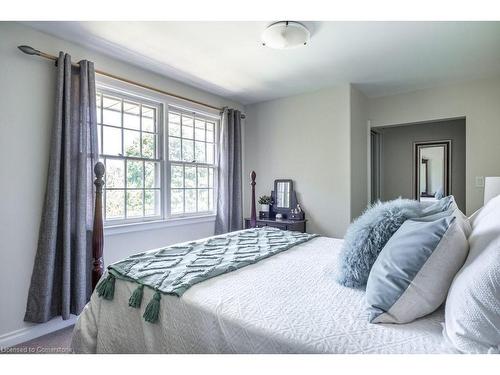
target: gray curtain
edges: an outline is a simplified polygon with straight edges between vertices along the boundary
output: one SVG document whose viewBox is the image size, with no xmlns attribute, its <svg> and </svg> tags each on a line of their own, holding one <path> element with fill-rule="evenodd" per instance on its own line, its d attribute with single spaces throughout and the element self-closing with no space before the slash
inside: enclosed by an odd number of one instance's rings
<svg viewBox="0 0 500 375">
<path fill-rule="evenodd" d="M 224 109 L 220 128 L 219 139 L 219 166 L 218 183 L 217 214 L 215 226 L 215 233 L 220 234 L 242 229 L 242 161 L 241 138 L 241 111 L 230 109 Z"/>
<path fill-rule="evenodd" d="M 47 183 L 40 227 L 38 245 L 33 270 L 24 320 L 38 323 L 45 322 L 56 316 L 68 319 L 71 314 L 79 314 L 90 297 L 91 291 L 91 242 L 94 194 L 92 180 L 92 168 L 96 160 L 97 140 L 95 90 L 95 75 L 93 63 L 81 60 L 78 67 L 72 67 L 71 56 L 61 52 L 57 61 L 57 77 L 54 120 L 51 139 Z"/>
</svg>

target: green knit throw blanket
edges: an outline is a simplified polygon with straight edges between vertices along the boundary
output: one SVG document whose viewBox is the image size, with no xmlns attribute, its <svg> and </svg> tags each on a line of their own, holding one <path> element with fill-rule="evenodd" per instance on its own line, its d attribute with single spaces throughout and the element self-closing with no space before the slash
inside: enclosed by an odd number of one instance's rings
<svg viewBox="0 0 500 375">
<path fill-rule="evenodd" d="M 114 286 L 116 278 L 137 283 L 138 286 L 129 299 L 129 306 L 136 308 L 141 306 L 144 285 L 154 290 L 153 298 L 148 304 L 143 315 L 146 321 L 153 323 L 158 320 L 160 306 L 161 294 L 168 294 L 180 297 L 185 291 L 193 285 L 208 279 L 249 265 L 312 239 L 318 235 L 289 231 L 285 231 L 274 228 L 264 227 L 229 233 L 225 235 L 214 237 L 204 240 L 176 245 L 133 255 L 109 266 L 107 277 L 100 282 L 96 289 L 99 296 L 111 301 L 114 296 Z"/>
</svg>

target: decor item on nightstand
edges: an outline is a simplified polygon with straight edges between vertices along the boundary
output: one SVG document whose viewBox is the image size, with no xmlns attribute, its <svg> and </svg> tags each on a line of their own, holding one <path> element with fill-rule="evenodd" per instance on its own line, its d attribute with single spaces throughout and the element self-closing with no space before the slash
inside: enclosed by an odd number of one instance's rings
<svg viewBox="0 0 500 375">
<path fill-rule="evenodd" d="M 304 220 L 305 215 L 300 206 L 300 204 L 297 204 L 296 208 L 293 208 L 288 216 L 288 219 L 291 220 Z"/>
<path fill-rule="evenodd" d="M 270 218 L 270 205 L 272 204 L 272 200 L 271 196 L 264 195 L 260 197 L 259 196 L 258 202 L 261 206 L 261 210 L 259 213 L 259 218 L 266 218 L 266 219 Z"/>
</svg>

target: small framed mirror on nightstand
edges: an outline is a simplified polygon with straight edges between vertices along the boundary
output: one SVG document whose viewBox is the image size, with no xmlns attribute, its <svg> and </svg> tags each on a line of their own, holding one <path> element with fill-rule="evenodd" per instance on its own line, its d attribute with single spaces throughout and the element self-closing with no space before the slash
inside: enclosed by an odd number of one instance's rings
<svg viewBox="0 0 500 375">
<path fill-rule="evenodd" d="M 288 218 L 292 210 L 296 208 L 298 203 L 296 193 L 293 188 L 293 181 L 290 179 L 278 179 L 274 181 L 274 189 L 271 193 L 273 203 L 272 210 L 274 214 L 281 214 L 284 219 Z"/>
</svg>

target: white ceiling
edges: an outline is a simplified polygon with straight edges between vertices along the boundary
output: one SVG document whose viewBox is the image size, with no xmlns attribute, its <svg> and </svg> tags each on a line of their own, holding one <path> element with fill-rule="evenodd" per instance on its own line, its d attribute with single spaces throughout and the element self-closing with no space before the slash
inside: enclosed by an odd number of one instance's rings
<svg viewBox="0 0 500 375">
<path fill-rule="evenodd" d="M 289 50 L 273 50 L 260 45 L 260 33 L 271 22 L 27 22 L 29 26 L 99 51 L 103 53 L 245 104 L 301 93 L 339 84 L 353 83 L 368 96 L 382 96 L 468 80 L 500 75 L 500 22 L 304 22 L 312 32 L 310 44 L 305 47 Z"/>
</svg>

